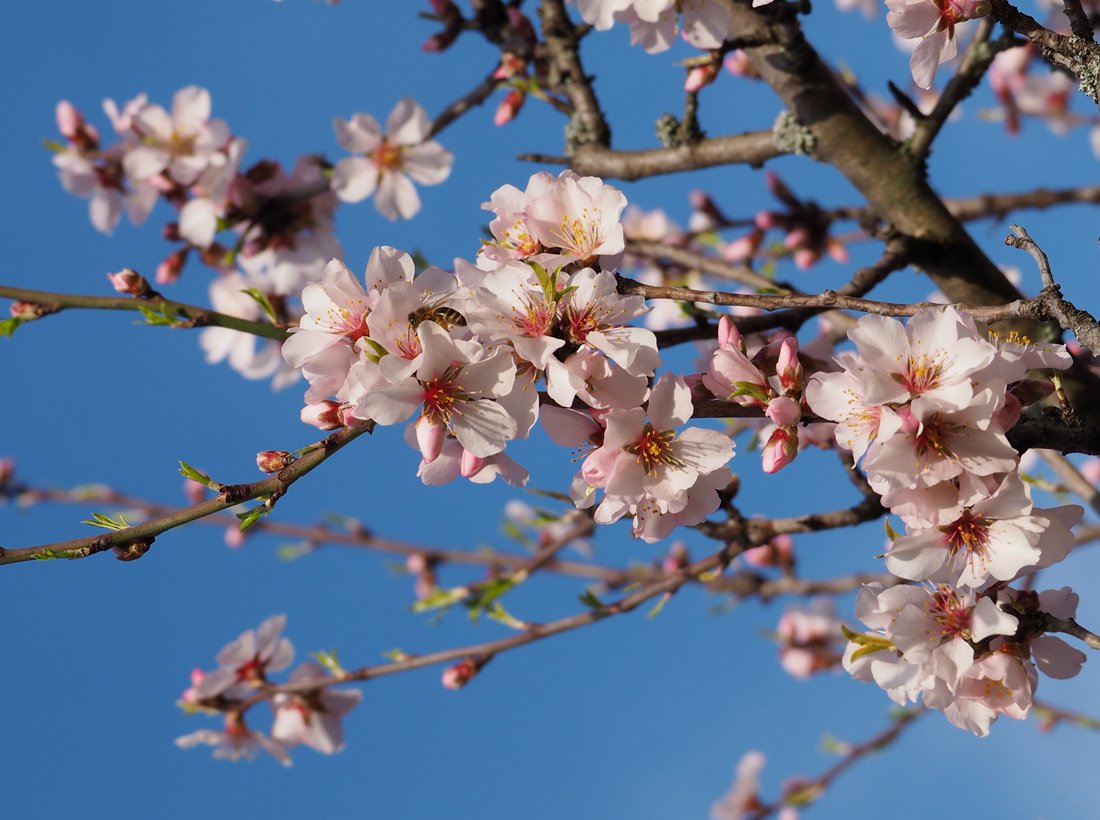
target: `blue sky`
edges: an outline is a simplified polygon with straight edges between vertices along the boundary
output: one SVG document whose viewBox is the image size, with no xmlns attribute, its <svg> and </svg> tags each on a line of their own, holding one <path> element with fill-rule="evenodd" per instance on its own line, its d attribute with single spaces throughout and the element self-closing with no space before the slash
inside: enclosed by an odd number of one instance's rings
<svg viewBox="0 0 1100 820">
<path fill-rule="evenodd" d="M 750 748 L 767 754 L 766 795 L 790 774 L 816 775 L 835 760 L 820 748 L 825 734 L 857 742 L 885 725 L 890 704 L 880 691 L 838 674 L 803 683 L 784 676 L 762 631 L 773 628 L 785 602 L 712 612 L 719 600 L 694 590 L 681 593 L 655 618 L 628 616 L 502 656 L 463 692 L 445 691 L 436 668 L 372 682 L 347 724 L 348 750 L 331 759 L 300 749 L 289 772 L 269 761 L 231 765 L 173 747 L 172 738 L 214 723 L 181 714 L 174 706 L 193 666 L 211 667 L 222 645 L 271 614 L 285 612 L 298 655 L 335 646 L 348 666 L 376 663 L 394 646 L 417 653 L 499 637 L 504 628 L 452 613 L 438 625 L 408 612 L 412 585 L 384 556 L 332 549 L 288 563 L 277 558 L 278 540 L 259 536 L 231 552 L 218 529 L 198 525 L 161 536 L 145 559 L 124 565 L 109 558 L 0 567 L 0 615 L 4 624 L 0 727 L 5 747 L 4 811 L 12 817 L 228 817 L 315 814 L 388 818 L 701 818 L 728 786 L 736 760 Z M 434 114 L 492 70 L 495 54 L 470 35 L 441 56 L 419 52 L 433 26 L 415 17 L 422 5 L 348 0 L 333 8 L 315 0 L 55 3 L 12 4 L 0 13 L 0 104 L 8 112 L 0 164 L 7 191 L 0 199 L 1 282 L 46 290 L 108 294 L 105 272 L 129 266 L 150 274 L 169 248 L 157 229 L 171 214 L 161 206 L 142 229 L 125 224 L 109 239 L 88 224 L 85 203 L 62 192 L 41 140 L 54 137 L 53 106 L 65 97 L 105 130 L 99 102 L 147 93 L 162 105 L 188 83 L 210 88 L 215 113 L 249 141 L 248 160 L 270 157 L 290 165 L 301 152 L 342 157 L 330 120 L 364 110 L 382 119 L 401 96 L 412 95 Z M 194 334 L 137 326 L 131 314 L 67 312 L 0 340 L 0 456 L 14 456 L 22 479 L 37 486 L 69 486 L 97 482 L 166 503 L 184 503 L 175 463 L 184 459 L 226 482 L 252 481 L 257 450 L 298 448 L 314 438 L 298 420 L 300 386 L 280 392 L 203 363 Z M 1048 734 L 1002 719 L 989 739 L 976 740 L 931 714 L 896 749 L 861 763 L 812 812 L 817 817 L 995 813 L 1021 817 L 1084 817 L 1095 808 L 1076 785 L 1092 774 L 1097 737 L 1069 728 Z M 421 487 L 414 455 L 392 428 L 357 442 L 279 502 L 278 520 L 308 523 L 327 510 L 353 516 L 381 535 L 445 547 L 510 546 L 499 528 L 504 501 L 524 494 L 497 486 Z M 367 203 L 339 209 L 338 231 L 350 268 L 361 271 L 374 244 L 393 244 L 447 266 L 454 256 L 473 257 L 486 219 L 480 206 L 501 183 L 523 184 L 536 167 L 511 159 L 522 151 L 560 153 L 562 119 L 531 101 L 515 125 L 492 128 L 493 100 L 439 137 L 457 156 L 450 180 L 421 192 L 425 208 L 411 223 L 388 223 Z M 1034 121 L 1013 141 L 975 114 L 991 103 L 983 91 L 938 143 L 930 164 L 933 182 L 946 196 L 1094 183 L 1097 168 L 1082 131 L 1057 143 Z M 678 51 L 649 58 L 617 30 L 588 39 L 585 51 L 621 147 L 653 147 L 653 121 L 666 110 L 680 111 Z M 812 453 L 773 479 L 760 474 L 755 454 L 742 453 L 733 466 L 744 475 L 743 510 L 771 514 L 844 506 L 854 499 L 836 466 Z M 907 79 L 907 58 L 892 48 L 884 21 L 839 15 L 822 2 L 805 24 L 812 38 L 876 89 Z M 1087 304 L 1097 259 L 1094 212 L 1077 208 L 1019 217 L 1048 251 L 1069 296 Z M 631 201 L 687 220 L 687 191 L 705 186 L 732 215 L 768 206 L 762 172 L 733 168 L 623 187 Z M 873 526 L 798 540 L 802 570 L 812 578 L 880 568 L 881 528 Z M 779 108 L 764 90 L 726 76 L 703 95 L 703 124 L 713 135 L 769 127 Z M 23 546 L 85 535 L 86 509 L 0 507 L 0 546 Z M 852 189 L 830 168 L 789 157 L 772 166 L 799 190 L 829 205 L 856 202 Z M 577 583 L 543 578 L 509 600 L 520 618 L 557 618 L 577 610 Z M 1045 575 L 1045 586 L 1071 583 L 1082 593 L 1081 622 L 1100 624 L 1093 592 L 1100 558 L 1087 550 Z M 516 451 L 540 488 L 561 488 L 573 467 L 542 439 Z M 607 563 L 648 562 L 662 553 L 615 527 L 598 536 L 598 556 Z M 1042 681 L 1040 695 L 1058 704 L 1089 710 L 1096 674 L 1087 668 L 1077 681 Z M 977 224 L 974 233 L 997 262 L 1020 265 L 1033 291 L 1037 279 L 1024 255 L 1001 246 L 1006 225 Z M 203 302 L 209 273 L 194 265 L 171 294 L 183 301 Z M 796 280 L 807 290 L 837 286 L 851 270 L 831 263 Z M 931 288 L 907 271 L 882 296 L 915 299 Z M 448 571 L 445 583 L 474 577 Z"/>
</svg>

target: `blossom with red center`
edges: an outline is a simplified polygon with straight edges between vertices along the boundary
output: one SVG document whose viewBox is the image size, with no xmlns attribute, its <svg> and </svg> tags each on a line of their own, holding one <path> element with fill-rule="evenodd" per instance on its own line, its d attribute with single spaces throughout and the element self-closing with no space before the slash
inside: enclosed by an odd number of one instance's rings
<svg viewBox="0 0 1100 820">
<path fill-rule="evenodd" d="M 199 700 L 220 696 L 227 699 L 238 699 L 252 692 L 256 685 L 264 683 L 269 672 L 280 671 L 290 665 L 294 656 L 294 648 L 288 639 L 281 637 L 286 621 L 285 614 L 267 618 L 257 630 L 247 630 L 231 643 L 225 646 L 217 656 L 219 668 L 203 675 L 194 687 L 195 694 Z"/>
<path fill-rule="evenodd" d="M 928 89 L 932 86 L 938 65 L 953 59 L 958 52 L 954 29 L 958 23 L 986 15 L 990 10 L 989 0 L 886 0 L 888 8 L 887 22 L 896 35 L 904 39 L 921 39 L 912 55 L 910 65 L 914 82 L 921 88 Z"/>
<path fill-rule="evenodd" d="M 355 203 L 375 194 L 375 205 L 379 212 L 391 220 L 399 218 L 409 219 L 420 210 L 420 199 L 413 184 L 432 185 L 441 183 L 449 176 L 453 160 L 452 154 L 430 138 L 431 123 L 424 109 L 413 100 L 404 97 L 388 116 L 385 135 L 374 117 L 360 112 L 347 121 L 336 117 L 334 124 L 340 144 L 348 151 L 363 155 L 342 159 L 333 169 L 332 188 L 343 201 Z"/>
</svg>

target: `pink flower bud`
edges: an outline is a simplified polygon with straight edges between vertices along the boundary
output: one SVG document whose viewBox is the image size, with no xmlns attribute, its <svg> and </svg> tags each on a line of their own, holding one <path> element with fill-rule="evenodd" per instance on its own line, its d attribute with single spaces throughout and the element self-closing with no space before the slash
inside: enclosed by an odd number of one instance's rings
<svg viewBox="0 0 1100 820">
<path fill-rule="evenodd" d="M 304 423 L 324 431 L 336 429 L 344 426 L 341 416 L 341 406 L 338 402 L 327 400 L 319 403 L 305 405 L 300 412 L 300 419 Z"/>
<path fill-rule="evenodd" d="M 441 452 L 445 437 L 445 427 L 432 421 L 426 416 L 421 416 L 416 423 L 415 428 L 417 443 L 425 463 L 429 464 L 435 460 Z"/>
<path fill-rule="evenodd" d="M 190 504 L 195 505 L 199 504 L 204 500 L 206 493 L 206 487 L 202 484 L 191 479 L 185 479 L 183 487 L 185 496 Z"/>
<path fill-rule="evenodd" d="M 708 63 L 691 68 L 688 73 L 685 81 L 684 90 L 689 93 L 695 93 L 711 83 L 716 79 L 719 67 L 717 63 L 713 62 Z"/>
<path fill-rule="evenodd" d="M 726 58 L 724 64 L 727 71 L 736 76 L 751 78 L 757 78 L 760 76 L 752 66 L 745 51 L 739 49 L 730 53 Z"/>
<path fill-rule="evenodd" d="M 758 211 L 754 217 L 754 222 L 758 230 L 765 231 L 773 227 L 777 224 L 777 217 L 773 212 L 767 211 Z"/>
<path fill-rule="evenodd" d="M 9 312 L 12 318 L 24 320 L 32 320 L 40 318 L 48 313 L 47 309 L 41 304 L 18 300 L 12 302 L 9 308 Z"/>
<path fill-rule="evenodd" d="M 840 264 L 847 264 L 850 260 L 850 255 L 847 247 L 843 242 L 831 237 L 826 240 L 826 249 L 829 256 L 835 261 Z"/>
<path fill-rule="evenodd" d="M 718 328 L 718 348 L 733 347 L 740 349 L 743 347 L 743 340 L 739 330 L 735 324 L 729 316 L 722 316 L 719 321 Z"/>
<path fill-rule="evenodd" d="M 463 478 L 470 478 L 478 473 L 485 465 L 485 459 L 471 454 L 469 451 L 463 450 L 460 467 L 460 472 Z"/>
<path fill-rule="evenodd" d="M 407 572 L 411 574 L 419 574 L 427 570 L 430 565 L 429 561 L 426 556 L 420 553 L 415 553 L 406 557 L 405 567 Z"/>
<path fill-rule="evenodd" d="M 780 349 L 777 361 L 776 373 L 782 386 L 789 394 L 801 391 L 803 386 L 803 369 L 798 358 L 798 344 L 795 338 L 791 337 L 783 340 Z"/>
<path fill-rule="evenodd" d="M 14 459 L 10 458 L 2 458 L 0 461 L 0 486 L 2 486 L 11 480 L 14 473 L 15 463 Z"/>
<path fill-rule="evenodd" d="M 511 78 L 526 70 L 526 62 L 517 55 L 511 52 L 505 51 L 502 55 L 500 64 L 493 74 L 493 78 L 499 80 L 505 80 Z"/>
<path fill-rule="evenodd" d="M 184 247 L 168 255 L 158 266 L 156 270 L 155 279 L 158 284 L 169 284 L 178 280 L 187 258 L 190 247 Z"/>
<path fill-rule="evenodd" d="M 789 231 L 784 240 L 784 246 L 789 250 L 793 250 L 797 248 L 810 245 L 810 235 L 807 229 L 803 227 L 796 227 Z"/>
<path fill-rule="evenodd" d="M 763 233 L 760 229 L 751 231 L 746 235 L 733 240 L 727 244 L 723 250 L 724 258 L 732 262 L 740 262 L 751 258 L 759 248 L 763 239 Z"/>
<path fill-rule="evenodd" d="M 505 96 L 497 107 L 494 117 L 494 124 L 497 126 L 502 126 L 513 120 L 525 102 L 526 94 L 518 89 L 512 89 Z"/>
<path fill-rule="evenodd" d="M 665 556 L 662 562 L 662 570 L 666 573 L 670 573 L 675 572 L 687 566 L 690 562 L 690 557 L 686 547 L 683 542 L 676 541 L 672 545 L 669 554 Z"/>
<path fill-rule="evenodd" d="M 227 546 L 232 549 L 238 549 L 243 546 L 246 540 L 246 533 L 242 532 L 238 525 L 231 525 L 225 529 L 224 540 Z"/>
<path fill-rule="evenodd" d="M 783 534 L 773 538 L 766 544 L 746 550 L 741 554 L 741 558 L 748 564 L 759 567 L 793 567 L 793 540 L 789 535 Z"/>
<path fill-rule="evenodd" d="M 1079 469 L 1083 477 L 1093 485 L 1100 484 L 1100 458 L 1096 457 L 1091 457 L 1084 462 Z M 4 483 L 1 478 L 0 483 Z M 1 477 L 3 472 L 0 472 Z"/>
<path fill-rule="evenodd" d="M 442 675 L 442 683 L 445 688 L 454 689 L 459 689 L 463 687 L 478 674 L 479 668 L 473 659 L 467 658 L 459 663 L 447 668 Z"/>
<path fill-rule="evenodd" d="M 144 277 L 132 269 L 125 268 L 118 272 L 106 274 L 113 288 L 119 293 L 140 297 L 146 295 L 150 289 L 150 285 Z"/>
<path fill-rule="evenodd" d="M 279 450 L 266 450 L 257 454 L 256 459 L 256 463 L 261 472 L 271 474 L 279 472 L 296 461 L 296 457 L 287 451 Z"/>
<path fill-rule="evenodd" d="M 798 452 L 798 440 L 797 429 L 779 427 L 772 434 L 762 451 L 762 467 L 765 473 L 772 474 L 793 462 Z"/>
<path fill-rule="evenodd" d="M 798 248 L 793 255 L 793 259 L 796 266 L 801 270 L 807 270 L 812 267 L 819 259 L 819 253 L 809 248 Z"/>
<path fill-rule="evenodd" d="M 85 123 L 84 119 L 78 109 L 65 99 L 57 103 L 55 111 L 57 124 L 60 134 L 72 142 L 77 142 Z"/>
<path fill-rule="evenodd" d="M 785 396 L 780 396 L 770 400 L 765 412 L 766 416 L 776 425 L 782 427 L 789 427 L 797 424 L 801 417 L 801 410 L 800 403 L 795 399 Z"/>
</svg>

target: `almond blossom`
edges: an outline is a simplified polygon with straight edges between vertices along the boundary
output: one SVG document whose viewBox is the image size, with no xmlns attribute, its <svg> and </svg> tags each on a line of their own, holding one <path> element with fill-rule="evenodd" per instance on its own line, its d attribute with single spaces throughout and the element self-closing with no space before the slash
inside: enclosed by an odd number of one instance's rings
<svg viewBox="0 0 1100 820">
<path fill-rule="evenodd" d="M 213 746 L 213 758 L 228 760 L 235 762 L 241 759 L 253 760 L 264 750 L 283 765 L 289 767 L 292 763 L 284 745 L 278 741 L 272 739 L 261 733 L 249 729 L 242 718 L 234 713 L 227 713 L 224 730 L 203 729 L 175 739 L 175 746 L 186 749 L 200 745 Z"/>
<path fill-rule="evenodd" d="M 276 694 L 272 700 L 275 718 L 271 733 L 272 740 L 286 747 L 305 745 L 324 754 L 332 754 L 343 750 L 344 744 L 342 720 L 363 698 L 360 690 L 343 691 L 322 688 L 306 696 L 282 693 Z M 298 684 L 326 678 L 324 670 L 318 663 L 310 661 L 302 664 L 291 673 L 289 683 Z"/>
<path fill-rule="evenodd" d="M 342 159 L 333 169 L 332 188 L 342 200 L 351 203 L 359 202 L 375 193 L 376 209 L 391 220 L 412 218 L 421 209 L 420 199 L 413 184 L 434 185 L 443 182 L 450 174 L 453 158 L 452 154 L 430 138 L 431 123 L 424 109 L 411 98 L 402 98 L 388 116 L 384 134 L 375 118 L 368 114 L 357 113 L 349 121 L 338 117 L 333 122 L 341 146 L 352 153 L 365 155 Z"/>
<path fill-rule="evenodd" d="M 211 99 L 208 90 L 196 86 L 188 86 L 174 94 L 171 114 L 159 105 L 146 104 L 133 114 L 131 128 L 141 142 L 127 150 L 123 158 L 123 166 L 128 177 L 136 181 L 147 180 L 160 174 L 167 183 L 188 186 L 195 182 L 211 163 L 213 157 L 225 147 L 231 137 L 228 127 L 223 120 L 211 120 Z"/>
<path fill-rule="evenodd" d="M 958 52 L 954 29 L 958 23 L 986 15 L 990 9 L 989 0 L 886 0 L 889 11 L 887 21 L 891 29 L 901 38 L 922 40 L 913 52 L 910 63 L 913 80 L 920 88 L 927 89 L 931 88 L 938 66 L 954 58 Z"/>
</svg>

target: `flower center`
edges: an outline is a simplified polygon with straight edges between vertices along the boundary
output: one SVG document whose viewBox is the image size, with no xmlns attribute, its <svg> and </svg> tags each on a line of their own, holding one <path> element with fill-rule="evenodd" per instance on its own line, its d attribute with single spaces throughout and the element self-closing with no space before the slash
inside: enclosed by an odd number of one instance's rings
<svg viewBox="0 0 1100 820">
<path fill-rule="evenodd" d="M 402 150 L 401 146 L 392 144 L 383 139 L 379 146 L 369 153 L 368 155 L 382 171 L 396 171 L 401 169 Z"/>
<path fill-rule="evenodd" d="M 647 474 L 651 474 L 656 471 L 662 466 L 682 466 L 678 459 L 674 456 L 672 445 L 676 438 L 675 431 L 657 431 L 647 424 L 638 439 L 632 444 L 624 448 L 628 452 L 634 455 Z"/>
</svg>

